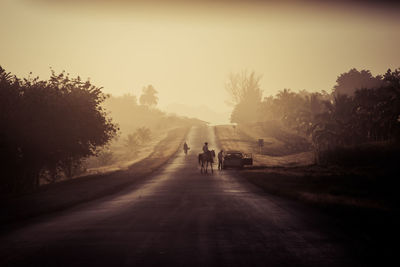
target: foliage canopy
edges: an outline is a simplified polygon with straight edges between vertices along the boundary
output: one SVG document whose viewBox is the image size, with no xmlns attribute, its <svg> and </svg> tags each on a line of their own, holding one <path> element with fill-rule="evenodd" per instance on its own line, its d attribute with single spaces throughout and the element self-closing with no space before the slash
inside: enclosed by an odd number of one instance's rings
<svg viewBox="0 0 400 267">
<path fill-rule="evenodd" d="M 93 85 L 88 81 L 82 81 L 80 77 L 72 78 L 64 72 L 57 74 L 52 70 L 50 79 L 46 81 L 37 78 L 20 79 L 8 73 L 0 66 L 0 154 L 1 184 L 10 190 L 18 190 L 31 189 L 38 186 L 40 174 L 45 171 L 56 173 L 61 170 L 68 176 L 72 175 L 71 170 L 82 158 L 96 154 L 97 148 L 106 145 L 115 135 L 118 129 L 107 115 L 101 104 L 107 97 L 100 88 Z"/>
</svg>

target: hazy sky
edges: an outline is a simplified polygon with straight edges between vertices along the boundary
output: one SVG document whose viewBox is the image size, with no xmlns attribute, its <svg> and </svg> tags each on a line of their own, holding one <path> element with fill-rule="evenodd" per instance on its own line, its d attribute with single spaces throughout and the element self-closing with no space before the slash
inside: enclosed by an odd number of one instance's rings
<svg viewBox="0 0 400 267">
<path fill-rule="evenodd" d="M 165 1 L 156 1 L 146 4 L 128 1 L 110 1 L 116 4 L 106 4 L 107 1 L 68 1 L 0 0 L 0 66 L 19 76 L 27 76 L 30 71 L 43 78 L 48 78 L 50 66 L 57 71 L 65 70 L 70 73 L 85 78 L 90 77 L 95 84 L 104 87 L 105 92 L 120 95 L 126 93 L 139 94 L 143 85 L 152 84 L 159 91 L 160 105 L 164 106 L 175 102 L 199 105 L 205 104 L 218 111 L 227 110 L 224 84 L 228 74 L 246 69 L 255 71 L 263 76 L 262 85 L 266 96 L 284 88 L 316 90 L 331 90 L 338 75 L 354 67 L 370 69 L 374 74 L 383 73 L 388 68 L 400 68 L 400 18 L 398 8 L 363 4 L 360 0 L 351 5 L 317 5 L 317 1 L 298 1 L 279 4 L 262 1 L 252 1 L 245 5 L 236 0 L 234 5 L 225 0 L 217 3 L 206 1 L 198 1 L 194 4 L 173 3 Z"/>
</svg>

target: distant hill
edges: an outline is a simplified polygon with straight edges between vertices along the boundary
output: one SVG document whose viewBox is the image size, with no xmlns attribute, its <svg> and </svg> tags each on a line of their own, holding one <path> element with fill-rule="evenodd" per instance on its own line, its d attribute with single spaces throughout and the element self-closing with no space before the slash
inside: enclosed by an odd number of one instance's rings
<svg viewBox="0 0 400 267">
<path fill-rule="evenodd" d="M 191 106 L 183 104 L 177 103 L 172 103 L 162 108 L 165 112 L 169 113 L 173 113 L 182 116 L 193 117 L 208 122 L 212 124 L 227 124 L 229 121 L 230 113 L 228 112 L 225 113 L 221 112 L 217 112 L 205 105 L 195 106 Z"/>
</svg>

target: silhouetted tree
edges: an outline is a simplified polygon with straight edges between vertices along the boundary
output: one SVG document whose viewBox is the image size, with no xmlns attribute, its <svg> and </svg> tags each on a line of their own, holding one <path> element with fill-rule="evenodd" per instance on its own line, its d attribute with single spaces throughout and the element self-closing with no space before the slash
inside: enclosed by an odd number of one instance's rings
<svg viewBox="0 0 400 267">
<path fill-rule="evenodd" d="M 337 79 L 336 84 L 334 87 L 333 93 L 337 96 L 339 94 L 344 94 L 349 96 L 353 96 L 356 90 L 366 88 L 364 89 L 377 88 L 382 86 L 382 77 L 378 76 L 374 77 L 369 70 L 363 70 L 359 71 L 354 68 L 349 71 L 340 75 Z"/>
<path fill-rule="evenodd" d="M 307 137 L 311 138 L 312 129 L 313 125 L 317 122 L 317 117 L 321 114 L 327 111 L 326 104 L 330 100 L 330 96 L 326 92 L 322 91 L 320 94 L 320 92 L 314 93 L 302 94 L 303 101 L 299 107 L 292 109 L 292 115 L 290 116 L 295 116 L 295 120 L 292 120 L 292 124 L 288 126 L 296 131 Z"/>
<path fill-rule="evenodd" d="M 82 81 L 79 77 L 71 78 L 63 72 L 57 75 L 52 70 L 52 75 L 48 81 L 39 80 L 39 78 L 19 79 L 5 72 L 4 69 L 0 68 L 0 126 L 0 172 L 3 179 L 2 185 L 14 190 L 29 189 L 39 186 L 39 175 L 46 169 L 52 172 L 62 169 L 68 176 L 72 176 L 73 167 L 83 158 L 95 154 L 97 148 L 106 144 L 117 133 L 117 128 L 107 116 L 101 105 L 106 98 L 99 87 L 94 86 L 88 81 Z"/>
<path fill-rule="evenodd" d="M 315 124 L 313 131 L 313 138 L 315 145 L 319 151 L 335 149 L 337 147 L 344 147 L 353 146 L 368 142 L 399 140 L 400 126 L 400 122 L 399 118 L 400 112 L 400 73 L 398 69 L 393 72 L 389 69 L 385 75 L 380 80 L 376 88 L 363 88 L 356 90 L 352 96 L 342 94 L 338 94 L 335 98 L 333 102 L 327 102 L 328 111 L 319 117 L 319 123 Z"/>
<path fill-rule="evenodd" d="M 152 106 L 156 106 L 158 102 L 158 98 L 157 95 L 158 93 L 152 85 L 148 85 L 147 87 L 143 87 L 142 91 L 142 95 L 141 95 L 139 100 L 141 105 L 144 105 L 152 107 Z"/>
<path fill-rule="evenodd" d="M 280 90 L 275 96 L 266 97 L 261 104 L 261 110 L 260 121 L 279 120 L 287 127 L 296 131 L 300 134 L 306 136 L 310 136 L 311 129 L 317 115 L 324 112 L 326 109 L 324 102 L 330 99 L 330 97 L 326 92 L 316 93 L 309 93 L 304 90 L 298 93 L 294 92 L 289 89 Z"/>
<path fill-rule="evenodd" d="M 231 116 L 231 122 L 236 123 L 245 123 L 254 122 L 258 119 L 260 110 L 260 106 L 262 97 L 262 91 L 260 88 L 260 81 L 261 77 L 256 75 L 254 71 L 249 74 L 245 71 L 242 72 L 237 74 L 231 73 L 225 87 L 231 98 L 229 103 L 234 106 Z"/>
<path fill-rule="evenodd" d="M 399 124 L 398 117 L 400 113 L 400 77 L 398 69 L 393 72 L 389 69 L 387 73 L 383 77 L 383 83 L 381 87 L 369 89 L 362 89 L 355 92 L 354 100 L 356 107 L 356 121 L 360 130 L 363 134 L 365 139 L 368 141 L 388 140 L 397 136 Z"/>
</svg>

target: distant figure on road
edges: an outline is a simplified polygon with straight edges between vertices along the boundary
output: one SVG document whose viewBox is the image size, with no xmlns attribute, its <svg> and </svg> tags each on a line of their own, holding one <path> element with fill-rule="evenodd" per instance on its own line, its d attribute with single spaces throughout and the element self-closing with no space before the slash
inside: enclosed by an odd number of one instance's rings
<svg viewBox="0 0 400 267">
<path fill-rule="evenodd" d="M 208 153 L 209 149 L 208 148 L 208 144 L 209 143 L 205 142 L 203 147 L 203 151 L 204 153 Z"/>
<path fill-rule="evenodd" d="M 221 170 L 222 170 L 223 156 L 223 150 L 221 150 L 218 154 L 218 169 Z"/>
<path fill-rule="evenodd" d="M 190 149 L 187 144 L 185 140 L 184 146 L 183 144 L 183 148 L 185 155 L 187 155 L 187 151 Z"/>
</svg>

